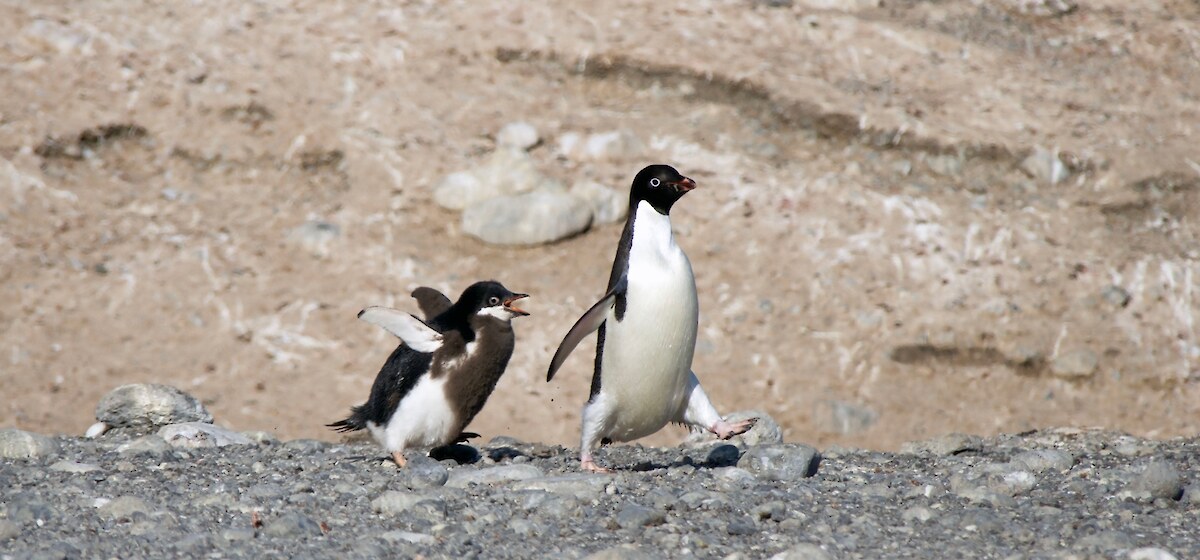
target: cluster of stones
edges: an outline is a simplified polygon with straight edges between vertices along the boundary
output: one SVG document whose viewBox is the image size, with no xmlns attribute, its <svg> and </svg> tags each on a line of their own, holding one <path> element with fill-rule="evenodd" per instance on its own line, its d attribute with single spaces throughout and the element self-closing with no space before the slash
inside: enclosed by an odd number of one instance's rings
<svg viewBox="0 0 1200 560">
<path fill-rule="evenodd" d="M 541 137 L 533 126 L 524 122 L 514 122 L 503 127 L 496 136 L 496 148 L 474 167 L 452 173 L 440 179 L 433 189 L 434 201 L 444 208 L 462 211 L 462 231 L 492 245 L 532 245 L 552 242 L 581 233 L 591 226 L 616 222 L 624 218 L 628 204 L 627 194 L 589 180 L 578 181 L 569 186 L 540 172 L 527 151 L 541 144 Z M 584 136 L 577 133 L 566 133 L 560 137 L 556 152 L 562 157 L 584 161 L 597 161 L 627 156 L 641 150 L 641 142 L 629 132 L 615 131 Z"/>
</svg>

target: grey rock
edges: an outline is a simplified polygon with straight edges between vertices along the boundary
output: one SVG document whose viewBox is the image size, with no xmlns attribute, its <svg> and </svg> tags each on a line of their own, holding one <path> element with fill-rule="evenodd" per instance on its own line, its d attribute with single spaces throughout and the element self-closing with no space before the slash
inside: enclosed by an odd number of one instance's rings
<svg viewBox="0 0 1200 560">
<path fill-rule="evenodd" d="M 1168 462 L 1156 460 L 1151 462 L 1136 476 L 1129 483 L 1119 496 L 1127 496 L 1143 500 L 1163 499 L 1174 500 L 1181 499 L 1183 492 L 1183 481 L 1181 475 L 1174 465 Z"/>
<path fill-rule="evenodd" d="M 105 503 L 98 508 L 98 513 L 104 517 L 116 519 L 127 519 L 138 513 L 147 514 L 153 511 L 152 507 L 140 498 L 133 496 L 126 495 L 120 496 Z"/>
<path fill-rule="evenodd" d="M 1106 302 L 1115 307 L 1121 308 L 1125 307 L 1131 302 L 1132 298 L 1128 291 L 1121 287 L 1116 285 L 1108 285 L 1101 291 L 1101 296 Z"/>
<path fill-rule="evenodd" d="M 270 482 L 261 482 L 246 489 L 244 496 L 257 500 L 279 498 L 285 494 L 285 489 L 281 484 Z"/>
<path fill-rule="evenodd" d="M 724 418 L 731 423 L 751 418 L 757 418 L 756 424 L 748 431 L 727 440 L 729 444 L 735 445 L 740 447 L 777 444 L 783 442 L 782 430 L 779 424 L 765 411 L 756 409 L 733 412 Z M 685 445 L 696 446 L 709 445 L 715 440 L 710 432 L 694 432 L 689 434 L 685 440 Z"/>
<path fill-rule="evenodd" d="M 927 507 L 922 505 L 908 507 L 901 515 L 901 517 L 905 522 L 910 523 L 918 522 L 923 523 L 927 522 L 934 517 L 934 511 Z"/>
<path fill-rule="evenodd" d="M 586 201 L 592 210 L 593 215 L 592 224 L 597 225 L 615 223 L 625 218 L 629 205 L 628 194 L 619 192 L 594 181 L 580 181 L 571 186 L 569 193 L 574 196 Z"/>
<path fill-rule="evenodd" d="M 1075 549 L 1092 549 L 1101 551 L 1120 550 L 1126 550 L 1132 548 L 1135 544 L 1135 540 L 1129 535 L 1123 532 L 1114 530 L 1106 530 L 1082 537 L 1075 542 Z"/>
<path fill-rule="evenodd" d="M 62 460 L 50 465 L 49 470 L 78 474 L 101 470 L 98 465 L 87 463 L 82 463 L 71 460 Z"/>
<path fill-rule="evenodd" d="M 751 510 L 751 515 L 758 520 L 769 520 L 779 522 L 787 518 L 787 507 L 785 503 L 781 501 L 771 501 L 754 506 Z"/>
<path fill-rule="evenodd" d="M 749 449 L 738 462 L 738 466 L 763 479 L 787 481 L 794 480 L 815 475 L 821 457 L 815 448 L 801 444 L 778 444 L 767 446 L 759 446 Z"/>
<path fill-rule="evenodd" d="M 212 422 L 213 418 L 200 401 L 176 388 L 159 384 L 131 384 L 118 387 L 101 398 L 96 409 L 96 420 L 117 427 L 129 427 L 142 429 L 174 423 L 191 422 Z"/>
<path fill-rule="evenodd" d="M 665 514 L 661 511 L 634 504 L 626 504 L 617 514 L 615 519 L 618 526 L 622 528 L 637 528 L 662 524 L 665 520 Z"/>
<path fill-rule="evenodd" d="M 156 434 L 150 434 L 120 445 L 115 449 L 118 453 L 126 455 L 161 455 L 170 451 L 171 447 L 163 438 Z"/>
<path fill-rule="evenodd" d="M 1076 458 L 1070 453 L 1054 449 L 1037 449 L 1019 453 L 1011 459 L 1011 463 L 1020 465 L 1034 473 L 1041 473 L 1047 471 L 1067 471 L 1074 465 Z"/>
<path fill-rule="evenodd" d="M 575 496 L 579 498 L 588 499 L 604 493 L 606 487 L 613 479 L 612 475 L 581 473 L 573 473 L 563 475 L 528 479 L 516 482 L 513 486 L 514 489 L 523 490 L 543 490 L 554 493 Z"/>
<path fill-rule="evenodd" d="M 21 527 L 16 523 L 7 519 L 0 519 L 0 543 L 1 543 L 14 538 L 21 534 Z"/>
<path fill-rule="evenodd" d="M 527 464 L 516 464 L 478 469 L 457 469 L 451 473 L 445 484 L 450 487 L 464 488 L 471 484 L 495 484 L 543 477 L 545 473 L 540 468 Z"/>
<path fill-rule="evenodd" d="M 540 141 L 540 137 L 538 131 L 532 124 L 521 121 L 506 124 L 498 133 L 496 137 L 496 144 L 502 147 L 512 148 L 522 150 L 527 150 L 537 145 Z"/>
<path fill-rule="evenodd" d="M 404 542 L 418 544 L 435 544 L 437 541 L 435 537 L 428 534 L 405 531 L 396 530 L 383 533 L 379 536 L 390 543 L 399 543 Z"/>
<path fill-rule="evenodd" d="M 330 256 L 335 241 L 341 236 L 341 230 L 339 226 L 329 222 L 317 220 L 310 220 L 293 229 L 288 235 L 288 239 L 293 243 L 315 258 L 324 259 Z"/>
<path fill-rule="evenodd" d="M 463 212 L 462 221 L 463 231 L 487 243 L 501 245 L 531 245 L 552 242 L 574 235 L 587 229 L 591 222 L 592 211 L 588 203 L 576 197 L 553 190 L 540 190 L 524 194 L 494 198 L 472 204 Z"/>
<path fill-rule="evenodd" d="M 850 434 L 859 433 L 866 430 L 873 425 L 878 418 L 878 413 L 866 407 L 835 400 L 822 400 L 815 403 L 813 416 L 826 430 L 841 434 Z"/>
<path fill-rule="evenodd" d="M 953 433 L 927 440 L 904 443 L 901 447 L 901 452 L 920 455 L 927 454 L 942 457 L 968 452 L 978 451 L 982 450 L 982 438 L 972 435 Z"/>
<path fill-rule="evenodd" d="M 1129 551 L 1128 560 L 1178 560 L 1174 554 L 1163 549 L 1154 547 L 1144 547 Z"/>
<path fill-rule="evenodd" d="M 1056 376 L 1068 379 L 1083 379 L 1092 376 L 1098 367 L 1098 356 L 1089 349 L 1075 349 L 1058 355 L 1051 361 L 1051 370 Z"/>
<path fill-rule="evenodd" d="M 240 433 L 208 423 L 198 422 L 187 422 L 163 426 L 157 433 L 170 446 L 185 448 L 197 448 L 220 447 L 231 445 L 254 445 L 253 441 Z"/>
<path fill-rule="evenodd" d="M 424 457 L 419 457 L 408 462 L 403 472 L 407 485 L 412 489 L 433 488 L 443 486 L 448 482 L 449 472 L 446 466 L 437 461 Z"/>
<path fill-rule="evenodd" d="M 212 548 L 212 541 L 210 536 L 206 533 L 191 533 L 175 541 L 173 547 L 176 551 L 196 554 Z"/>
<path fill-rule="evenodd" d="M 741 518 L 737 518 L 730 521 L 726 524 L 726 532 L 730 535 L 752 535 L 758 532 L 756 525 L 748 519 Z"/>
<path fill-rule="evenodd" d="M 371 501 L 371 507 L 374 512 L 386 515 L 398 515 L 419 509 L 426 511 L 444 510 L 445 502 L 443 498 L 425 494 L 397 491 L 388 491 Z"/>
<path fill-rule="evenodd" d="M 0 458 L 7 459 L 35 459 L 59 453 L 59 444 L 51 438 L 35 433 L 12 428 L 0 429 Z"/>
<path fill-rule="evenodd" d="M 808 543 L 803 543 L 794 546 L 786 551 L 771 557 L 771 560 L 833 560 L 833 556 L 816 544 Z"/>
<path fill-rule="evenodd" d="M 295 512 L 285 513 L 274 519 L 264 520 L 262 535 L 269 537 L 284 538 L 319 536 L 323 534 L 321 527 L 317 522 L 306 516 Z"/>
<path fill-rule="evenodd" d="M 3 503 L 7 508 L 7 516 L 9 520 L 21 525 L 30 526 L 28 525 L 42 526 L 47 522 L 53 520 L 58 516 L 58 512 L 52 503 L 25 495 L 11 496 L 6 495 Z"/>
<path fill-rule="evenodd" d="M 239 528 L 231 528 L 221 531 L 220 536 L 223 541 L 231 543 L 250 541 L 255 537 L 255 533 L 254 529 L 246 527 L 241 527 Z"/>
<path fill-rule="evenodd" d="M 659 555 L 649 553 L 640 548 L 635 545 L 629 544 L 625 544 L 595 552 L 585 557 L 585 560 L 651 560 L 664 557 Z"/>
<path fill-rule="evenodd" d="M 1193 482 L 1185 487 L 1181 496 L 1180 500 L 1188 504 L 1195 505 L 1200 504 L 1200 483 Z"/>
</svg>

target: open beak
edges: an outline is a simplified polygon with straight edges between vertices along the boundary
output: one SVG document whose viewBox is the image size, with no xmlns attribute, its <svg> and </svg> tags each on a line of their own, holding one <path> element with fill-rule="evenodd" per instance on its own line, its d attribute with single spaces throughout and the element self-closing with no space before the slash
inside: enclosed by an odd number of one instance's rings
<svg viewBox="0 0 1200 560">
<path fill-rule="evenodd" d="M 528 316 L 529 313 L 515 306 L 514 303 L 518 300 L 529 297 L 527 294 L 514 294 L 502 302 L 505 309 L 517 316 Z"/>
<path fill-rule="evenodd" d="M 684 177 L 681 181 L 673 182 L 668 182 L 667 184 L 672 186 L 678 192 L 685 193 L 696 188 L 696 183 L 692 179 Z"/>
</svg>

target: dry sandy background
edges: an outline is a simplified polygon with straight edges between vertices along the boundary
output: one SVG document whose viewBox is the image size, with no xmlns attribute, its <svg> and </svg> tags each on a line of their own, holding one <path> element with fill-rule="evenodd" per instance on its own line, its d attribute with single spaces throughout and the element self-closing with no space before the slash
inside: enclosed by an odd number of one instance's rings
<svg viewBox="0 0 1200 560">
<path fill-rule="evenodd" d="M 1056 1 L 856 1 L 518 2 L 179 2 L 8 0 L 0 12 L 0 426 L 79 434 L 90 424 L 97 398 L 120 383 L 152 381 L 174 384 L 204 399 L 221 424 L 293 437 L 336 438 L 322 426 L 362 400 L 395 339 L 354 317 L 359 308 L 376 303 L 415 310 L 410 289 L 427 284 L 455 295 L 474 279 L 493 278 L 532 296 L 508 373 L 472 430 L 573 445 L 592 363 L 585 343 L 551 385 L 543 382 L 546 365 L 561 335 L 602 292 L 621 225 L 604 226 L 554 245 L 526 248 L 488 247 L 460 232 L 458 215 L 433 205 L 429 188 L 442 175 L 478 163 L 505 122 L 528 120 L 545 139 L 532 153 L 542 172 L 567 182 L 583 176 L 623 190 L 642 164 L 668 161 L 701 184 L 672 213 L 679 241 L 694 261 L 703 312 L 695 368 L 722 411 L 762 408 L 782 422 L 788 441 L 894 448 L 904 441 L 951 431 L 990 433 L 1057 425 L 1106 426 L 1153 437 L 1195 433 L 1200 419 L 1200 349 L 1196 335 L 1200 194 L 1200 5 L 1194 2 L 1098 0 L 1055 14 Z M 638 156 L 583 162 L 555 154 L 560 134 L 629 130 L 646 144 Z M 326 221 L 341 231 L 323 243 L 297 243 L 290 232 L 310 220 Z M 673 427 L 648 442 L 677 442 L 683 431 Z"/>
</svg>

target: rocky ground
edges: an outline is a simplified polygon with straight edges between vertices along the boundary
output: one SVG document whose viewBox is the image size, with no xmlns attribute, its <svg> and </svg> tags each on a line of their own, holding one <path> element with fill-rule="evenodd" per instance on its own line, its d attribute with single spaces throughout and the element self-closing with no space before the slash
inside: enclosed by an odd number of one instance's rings
<svg viewBox="0 0 1200 560">
<path fill-rule="evenodd" d="M 1200 438 L 1149 440 L 1104 430 L 1052 429 L 986 438 L 955 434 L 905 444 L 896 453 L 782 443 L 779 425 L 764 415 L 752 430 L 725 443 L 696 436 L 680 447 L 608 446 L 596 459 L 616 470 L 612 474 L 578 473 L 577 450 L 501 436 L 481 444 L 408 452 L 408 466 L 399 470 L 376 445 L 300 439 L 282 442 L 265 432 L 238 433 L 211 424 L 212 417 L 196 399 L 168 386 L 124 386 L 105 396 L 96 408 L 99 422 L 85 438 L 51 437 L 13 429 L 0 430 L 0 558 L 322 557 L 651 558 L 667 557 L 821 559 L 850 558 L 1127 558 L 1131 560 L 1170 560 L 1200 555 L 1200 485 L 1193 478 L 1200 465 Z"/>
<path fill-rule="evenodd" d="M 160 380 L 196 393 L 228 426 L 272 432 L 277 438 L 337 440 L 324 426 L 362 401 L 395 339 L 354 318 L 368 304 L 416 310 L 407 294 L 421 284 L 454 293 L 485 277 L 532 295 L 510 368 L 473 428 L 485 435 L 573 445 L 590 372 L 587 343 L 549 385 L 543 381 L 548 360 L 569 326 L 602 292 L 620 228 L 606 204 L 646 162 L 671 162 L 701 185 L 672 212 L 677 235 L 696 270 L 702 314 L 695 369 L 722 411 L 762 408 L 779 420 L 789 441 L 883 449 L 953 431 L 993 435 L 1057 426 L 1099 426 L 1154 438 L 1196 435 L 1200 401 L 1196 134 L 1200 85 L 1200 9 L 1193 1 L 716 1 L 511 2 L 333 1 L 179 3 L 43 0 L 0 4 L 0 426 L 81 435 L 99 396 L 122 383 Z M 515 189 L 485 211 L 457 207 L 468 193 L 503 184 Z M 533 227 L 518 238 L 485 219 L 499 213 Z M 677 444 L 685 434 L 669 429 L 648 444 Z M 500 245 L 572 234 L 551 244 Z M 533 206 L 554 211 L 543 219 L 526 212 Z"/>
<path fill-rule="evenodd" d="M 912 444 L 899 453 L 830 448 L 819 454 L 807 446 L 786 444 L 739 447 L 718 443 L 689 447 L 612 446 L 598 456 L 617 471 L 611 475 L 579 474 L 575 450 L 505 438 L 455 450 L 460 459 L 435 460 L 412 454 L 408 468 L 399 472 L 374 445 L 264 439 L 257 443 L 200 448 L 173 447 L 156 434 L 143 437 L 119 429 L 95 440 L 58 437 L 37 458 L 0 460 L 0 558 L 159 557 L 255 558 L 480 557 L 648 558 L 663 557 L 828 559 L 837 558 L 1116 558 L 1163 560 L 1200 556 L 1200 488 L 1179 475 L 1200 468 L 1200 439 L 1153 441 L 1107 431 L 1064 429 L 991 437 L 949 436 Z"/>
</svg>

